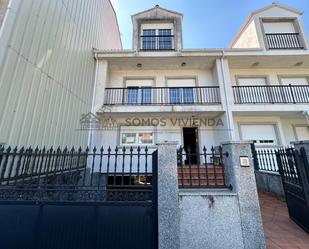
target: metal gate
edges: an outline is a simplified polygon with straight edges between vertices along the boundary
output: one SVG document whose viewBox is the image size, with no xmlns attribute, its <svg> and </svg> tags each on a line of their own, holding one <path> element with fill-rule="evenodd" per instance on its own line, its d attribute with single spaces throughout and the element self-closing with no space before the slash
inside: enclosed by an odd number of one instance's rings
<svg viewBox="0 0 309 249">
<path fill-rule="evenodd" d="M 11 249 L 105 249 L 144 248 L 157 249 L 158 232 L 157 227 L 157 151 L 150 153 L 148 149 L 134 148 L 118 150 L 105 149 L 91 151 L 73 150 L 51 150 L 27 149 L 15 150 L 0 148 L 0 248 Z"/>
<path fill-rule="evenodd" d="M 300 226 L 309 234 L 309 170 L 308 159 L 304 148 L 301 148 L 300 151 L 293 148 L 286 148 L 284 149 L 279 149 L 276 153 L 277 160 L 280 174 L 282 178 L 283 185 L 288 209 L 290 218 L 294 221 Z"/>
</svg>

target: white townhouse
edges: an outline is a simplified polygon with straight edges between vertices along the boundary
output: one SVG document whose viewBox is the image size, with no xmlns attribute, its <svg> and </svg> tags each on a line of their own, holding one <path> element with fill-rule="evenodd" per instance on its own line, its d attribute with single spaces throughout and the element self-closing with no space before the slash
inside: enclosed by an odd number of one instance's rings
<svg viewBox="0 0 309 249">
<path fill-rule="evenodd" d="M 94 50 L 97 63 L 94 103 L 92 112 L 103 119 L 106 128 L 91 132 L 91 145 L 118 146 L 153 146 L 159 141 L 176 141 L 184 147 L 199 148 L 214 146 L 228 140 L 253 140 L 259 148 L 286 145 L 292 141 L 309 139 L 308 119 L 309 111 L 309 46 L 301 19 L 301 11 L 279 4 L 272 4 L 251 14 L 228 48 L 218 49 L 191 49 L 183 48 L 183 40 L 182 27 L 183 15 L 157 6 L 132 16 L 133 30 L 133 48 L 128 50 Z"/>
</svg>

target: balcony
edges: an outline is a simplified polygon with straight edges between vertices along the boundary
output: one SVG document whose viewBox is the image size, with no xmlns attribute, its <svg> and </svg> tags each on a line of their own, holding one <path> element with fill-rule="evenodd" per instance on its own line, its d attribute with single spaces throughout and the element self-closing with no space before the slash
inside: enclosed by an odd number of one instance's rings
<svg viewBox="0 0 309 249">
<path fill-rule="evenodd" d="M 174 35 L 141 35 L 141 51 L 155 51 L 174 50 Z"/>
<path fill-rule="evenodd" d="M 219 87 L 130 87 L 126 88 L 106 88 L 105 93 L 104 104 L 107 105 L 204 105 L 219 104 L 221 103 L 220 92 Z"/>
<path fill-rule="evenodd" d="M 309 103 L 309 85 L 268 85 L 266 86 L 233 86 L 234 103 L 237 104 L 296 104 L 301 103 L 299 104 Z"/>
<path fill-rule="evenodd" d="M 265 34 L 269 50 L 270 49 L 304 49 L 300 41 L 300 37 L 299 33 L 268 33 L 270 34 Z"/>
</svg>

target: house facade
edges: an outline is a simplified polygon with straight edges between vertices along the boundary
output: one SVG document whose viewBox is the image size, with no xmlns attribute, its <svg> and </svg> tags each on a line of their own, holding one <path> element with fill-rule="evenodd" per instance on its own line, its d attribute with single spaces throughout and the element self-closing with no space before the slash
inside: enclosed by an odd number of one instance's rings
<svg viewBox="0 0 309 249">
<path fill-rule="evenodd" d="M 201 150 L 204 146 L 209 147 L 230 140 L 253 140 L 257 147 L 266 148 L 287 145 L 292 141 L 309 139 L 308 118 L 309 112 L 309 56 L 308 43 L 301 19 L 302 12 L 279 4 L 273 4 L 252 13 L 232 42 L 229 48 L 221 49 L 183 49 L 182 19 L 184 15 L 157 6 L 132 16 L 133 30 L 133 48 L 128 50 L 94 50 L 97 61 L 96 84 L 93 112 L 104 120 L 112 121 L 113 127 L 93 131 L 91 137 L 91 145 L 132 146 L 153 146 L 159 141 L 177 141 L 178 145 Z"/>
</svg>

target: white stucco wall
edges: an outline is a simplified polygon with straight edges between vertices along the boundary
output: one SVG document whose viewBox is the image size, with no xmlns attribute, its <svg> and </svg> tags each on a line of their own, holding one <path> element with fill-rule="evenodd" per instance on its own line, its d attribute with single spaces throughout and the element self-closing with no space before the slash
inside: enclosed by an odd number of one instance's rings
<svg viewBox="0 0 309 249">
<path fill-rule="evenodd" d="M 130 130 L 137 131 L 143 127 L 135 126 L 133 119 L 143 120 L 151 122 L 155 119 L 159 120 L 162 119 L 159 125 L 155 126 L 145 126 L 145 128 L 152 130 L 154 135 L 154 142 L 153 146 L 147 146 L 150 147 L 154 147 L 156 143 L 164 141 L 177 141 L 178 146 L 183 145 L 183 127 L 192 127 L 190 119 L 193 115 L 189 113 L 177 115 L 173 114 L 164 114 L 151 116 L 131 113 L 125 117 L 117 117 L 113 115 L 110 116 L 115 120 L 119 127 L 114 127 L 110 129 L 105 129 L 97 131 L 93 131 L 91 147 L 95 146 L 98 147 L 104 146 L 105 147 L 111 146 L 111 148 L 115 148 L 117 146 L 121 146 L 120 139 L 120 132 L 125 131 L 129 132 Z M 209 151 L 212 146 L 217 146 L 223 141 L 228 141 L 228 136 L 226 130 L 226 125 L 214 125 L 213 122 L 214 117 L 212 115 L 206 114 L 196 116 L 197 119 L 209 119 L 206 126 L 202 123 L 198 128 L 198 137 L 200 150 L 205 146 Z M 216 122 L 220 117 L 224 123 L 224 115 L 215 118 Z M 105 113 L 105 118 L 109 118 L 109 113 Z"/>
<path fill-rule="evenodd" d="M 76 132 L 81 114 L 91 111 L 95 69 L 95 61 L 93 57 L 93 48 L 121 48 L 120 36 L 114 10 L 108 0 L 52 0 L 48 1 L 26 0 L 11 0 L 0 34 L 0 143 L 11 145 L 52 145 L 85 146 L 88 142 L 88 132 Z"/>
<path fill-rule="evenodd" d="M 300 77 L 305 76 L 303 77 L 308 77 L 308 69 L 306 68 L 298 68 L 300 69 L 294 68 L 249 68 L 243 69 L 237 68 L 231 68 L 230 70 L 230 74 L 232 85 L 237 85 L 237 76 L 247 76 L 251 77 L 258 76 L 265 76 L 268 84 L 272 85 L 276 85 L 280 84 L 280 77 Z"/>
<path fill-rule="evenodd" d="M 187 78 L 189 79 L 196 78 L 196 86 L 218 86 L 218 82 L 214 79 L 213 74 L 211 69 L 207 69 L 201 70 L 188 69 L 184 70 L 111 70 L 109 76 L 109 81 L 106 85 L 106 87 L 124 87 L 124 80 L 127 78 L 133 79 L 145 78 L 154 78 L 154 87 L 167 87 L 167 79 Z"/>
<path fill-rule="evenodd" d="M 255 22 L 251 22 L 245 29 L 237 41 L 234 45 L 233 48 L 259 48 L 260 46 L 258 38 L 258 34 L 257 34 Z"/>
<path fill-rule="evenodd" d="M 306 126 L 307 124 L 305 117 L 289 116 L 290 115 L 280 116 L 253 116 L 247 115 L 245 116 L 234 116 L 234 126 L 235 130 L 236 140 L 240 140 L 241 138 L 240 130 L 239 129 L 241 124 L 270 124 L 275 125 L 277 134 L 278 145 L 287 145 L 296 140 L 295 134 L 293 126 L 298 125 L 302 125 Z M 256 133 L 260 132 L 257 129 Z"/>
</svg>

